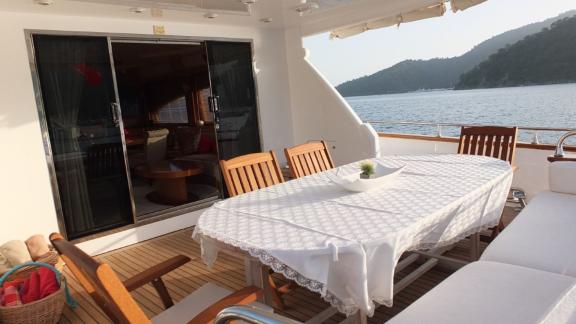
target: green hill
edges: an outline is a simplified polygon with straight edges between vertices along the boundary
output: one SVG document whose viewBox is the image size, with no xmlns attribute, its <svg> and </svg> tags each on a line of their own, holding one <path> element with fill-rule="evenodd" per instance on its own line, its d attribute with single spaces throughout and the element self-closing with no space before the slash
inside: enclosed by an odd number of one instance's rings
<svg viewBox="0 0 576 324">
<path fill-rule="evenodd" d="M 471 70 L 480 63 L 486 60 L 500 49 L 517 42 L 529 35 L 539 32 L 544 28 L 548 28 L 555 22 L 564 18 L 576 15 L 576 9 L 541 22 L 530 24 L 495 36 L 479 44 L 468 52 L 460 56 L 451 58 L 439 58 L 428 60 L 406 60 L 379 72 L 343 83 L 335 88 L 344 96 L 358 96 L 405 92 L 427 89 L 438 89 L 453 88 L 459 81 L 460 76 L 464 73 Z"/>
<path fill-rule="evenodd" d="M 566 18 L 556 22 L 551 26 L 512 45 L 501 49 L 474 69 L 462 75 L 456 89 L 486 88 L 544 84 L 576 82 L 576 17 Z"/>
</svg>

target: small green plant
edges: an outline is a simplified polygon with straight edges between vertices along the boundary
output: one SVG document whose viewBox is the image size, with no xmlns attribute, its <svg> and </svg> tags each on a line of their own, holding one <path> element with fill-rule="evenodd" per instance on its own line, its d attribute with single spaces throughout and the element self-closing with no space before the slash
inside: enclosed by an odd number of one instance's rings
<svg viewBox="0 0 576 324">
<path fill-rule="evenodd" d="M 360 168 L 362 172 L 361 175 L 362 178 L 370 178 L 375 172 L 375 168 L 374 164 L 370 161 L 365 161 L 360 164 Z"/>
</svg>

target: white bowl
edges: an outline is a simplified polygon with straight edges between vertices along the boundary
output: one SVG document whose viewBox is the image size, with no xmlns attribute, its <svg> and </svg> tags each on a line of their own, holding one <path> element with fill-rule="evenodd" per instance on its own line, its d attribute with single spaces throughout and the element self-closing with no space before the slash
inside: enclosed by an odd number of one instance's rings
<svg viewBox="0 0 576 324">
<path fill-rule="evenodd" d="M 369 179 L 364 179 L 360 178 L 361 171 L 359 172 L 339 177 L 338 172 L 329 174 L 330 180 L 341 187 L 349 191 L 356 192 L 363 192 L 383 187 L 392 183 L 400 174 L 404 168 L 404 166 L 397 168 L 388 168 L 376 162 L 375 174 Z"/>
</svg>

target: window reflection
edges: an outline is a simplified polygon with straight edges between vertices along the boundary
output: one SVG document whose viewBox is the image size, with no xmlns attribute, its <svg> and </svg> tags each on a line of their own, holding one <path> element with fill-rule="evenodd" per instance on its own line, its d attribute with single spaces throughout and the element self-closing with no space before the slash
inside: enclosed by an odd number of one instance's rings
<svg viewBox="0 0 576 324">
<path fill-rule="evenodd" d="M 210 84 L 204 46 L 196 45 L 114 43 L 113 49 L 117 79 L 122 108 L 126 142 L 130 166 L 136 213 L 140 218 L 149 216 L 166 209 L 191 204 L 220 194 L 218 159 L 212 113 L 209 108 L 208 101 Z"/>
</svg>

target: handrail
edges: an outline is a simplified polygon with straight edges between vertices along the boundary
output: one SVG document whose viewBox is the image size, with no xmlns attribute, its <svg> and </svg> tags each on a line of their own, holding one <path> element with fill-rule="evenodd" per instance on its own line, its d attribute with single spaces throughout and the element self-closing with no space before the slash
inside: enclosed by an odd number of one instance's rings
<svg viewBox="0 0 576 324">
<path fill-rule="evenodd" d="M 427 126 L 433 126 L 437 128 L 437 137 L 444 137 L 442 134 L 442 127 L 478 127 L 493 126 L 495 125 L 479 124 L 470 124 L 448 123 L 422 122 L 423 121 L 365 121 L 365 123 L 385 125 L 404 125 Z M 570 128 L 561 128 L 541 127 L 519 126 L 515 126 L 520 130 L 531 131 L 533 132 L 533 136 L 531 144 L 540 144 L 538 136 L 538 132 L 569 132 L 576 131 L 576 129 Z"/>
<path fill-rule="evenodd" d="M 557 143 L 554 156 L 555 157 L 559 158 L 564 157 L 564 143 L 568 137 L 576 136 L 576 131 L 570 131 L 561 136 Z"/>
<path fill-rule="evenodd" d="M 248 323 L 261 324 L 303 324 L 298 322 L 277 314 L 259 309 L 255 307 L 238 305 L 226 308 L 219 312 L 214 320 L 214 324 L 225 324 L 233 320 L 240 320 Z"/>
<path fill-rule="evenodd" d="M 495 125 L 481 124 L 469 124 L 447 123 L 421 122 L 419 121 L 411 122 L 413 121 L 366 121 L 364 122 L 373 124 L 404 125 L 413 125 L 430 126 L 453 127 L 474 127 L 491 126 Z M 564 132 L 576 130 L 572 128 L 561 128 L 539 127 L 517 126 L 520 130 L 543 131 L 553 131 Z"/>
</svg>

